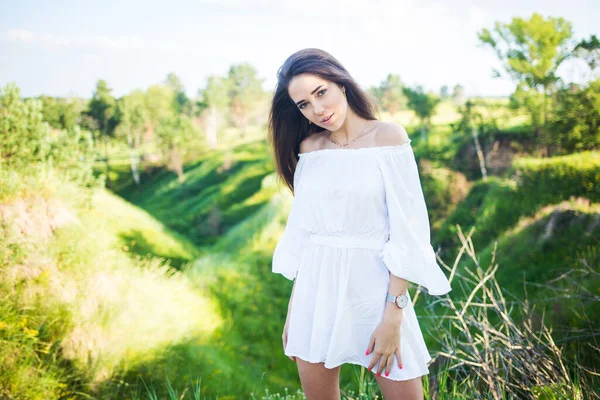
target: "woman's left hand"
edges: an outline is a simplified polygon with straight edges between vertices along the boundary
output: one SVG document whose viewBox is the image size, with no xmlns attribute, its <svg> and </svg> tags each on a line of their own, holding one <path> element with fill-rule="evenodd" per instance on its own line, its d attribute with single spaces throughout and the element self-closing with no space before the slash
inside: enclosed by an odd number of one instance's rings
<svg viewBox="0 0 600 400">
<path fill-rule="evenodd" d="M 388 320 L 384 319 L 377 327 L 371 336 L 366 355 L 373 353 L 373 357 L 368 368 L 370 370 L 379 362 L 377 374 L 380 376 L 385 367 L 386 377 L 390 373 L 395 354 L 397 358 L 399 368 L 402 368 L 400 340 L 401 320 Z"/>
</svg>

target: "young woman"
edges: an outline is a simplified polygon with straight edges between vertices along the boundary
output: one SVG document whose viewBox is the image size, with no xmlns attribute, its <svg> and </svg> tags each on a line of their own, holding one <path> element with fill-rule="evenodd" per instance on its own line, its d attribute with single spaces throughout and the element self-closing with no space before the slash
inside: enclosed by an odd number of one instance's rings
<svg viewBox="0 0 600 400">
<path fill-rule="evenodd" d="M 280 69 L 270 115 L 269 138 L 274 150 L 277 172 L 295 196 L 284 232 L 274 251 L 272 271 L 294 281 L 282 338 L 285 354 L 297 363 L 301 384 L 308 399 L 340 399 L 339 373 L 342 363 L 362 365 L 372 370 L 386 400 L 397 399 L 423 399 L 421 376 L 429 373 L 427 365 L 430 359 L 407 289 L 408 281 L 421 285 L 430 295 L 443 295 L 451 290 L 448 280 L 438 265 L 430 240 L 429 220 L 411 142 L 401 125 L 377 120 L 374 116 L 375 106 L 339 61 L 325 51 L 310 48 L 299 51 L 289 57 Z"/>
</svg>

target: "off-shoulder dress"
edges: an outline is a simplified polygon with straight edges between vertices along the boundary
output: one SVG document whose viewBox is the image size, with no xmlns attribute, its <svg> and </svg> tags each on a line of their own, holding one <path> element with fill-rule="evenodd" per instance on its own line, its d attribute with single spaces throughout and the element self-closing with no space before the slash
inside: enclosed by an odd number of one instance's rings
<svg viewBox="0 0 600 400">
<path fill-rule="evenodd" d="M 296 282 L 289 317 L 288 341 L 284 353 L 311 362 L 323 362 L 328 369 L 344 363 L 350 363 L 368 367 L 374 354 L 365 355 L 371 335 L 383 317 L 391 274 L 417 284 L 430 295 L 443 295 L 451 290 L 449 282 L 436 260 L 436 256 L 430 242 L 430 223 L 411 140 L 401 145 L 344 149 L 322 149 L 300 154 L 294 176 L 294 196 L 285 229 L 273 253 L 272 271 Z M 423 338 L 412 301 L 404 309 L 401 330 L 402 370 L 394 361 L 388 380 L 406 380 L 428 374 L 428 363 L 431 358 Z"/>
</svg>

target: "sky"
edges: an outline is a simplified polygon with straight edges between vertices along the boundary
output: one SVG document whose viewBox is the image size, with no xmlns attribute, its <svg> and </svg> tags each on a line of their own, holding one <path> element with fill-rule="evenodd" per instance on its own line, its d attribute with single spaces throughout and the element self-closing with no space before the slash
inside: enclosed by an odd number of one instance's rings
<svg viewBox="0 0 600 400">
<path fill-rule="evenodd" d="M 589 38 L 591 34 L 600 35 L 600 0 L 437 0 L 331 0 L 249 0 L 91 1 L 87 0 L 71 1 L 0 0 L 0 87 L 15 81 L 25 97 L 42 95 L 90 97 L 98 80 L 105 79 L 116 97 L 163 82 L 169 72 L 175 72 L 181 79 L 189 96 L 195 97 L 211 75 L 226 76 L 231 65 L 248 62 L 255 67 L 265 90 L 272 90 L 276 83 L 276 72 L 288 56 L 303 48 L 314 47 L 327 51 L 340 61 L 362 87 L 379 85 L 391 73 L 398 74 L 406 85 L 421 85 L 427 90 L 437 91 L 443 85 L 463 84 L 469 96 L 506 96 L 514 90 L 515 83 L 506 78 L 492 78 L 492 70 L 501 66 L 492 49 L 478 44 L 477 32 L 484 28 L 493 28 L 495 22 L 508 23 L 514 17 L 529 18 L 535 11 L 546 17 L 562 17 L 573 23 L 574 39 Z M 560 67 L 559 73 L 566 81 L 582 82 L 588 75 L 581 63 L 571 62 Z"/>
</svg>

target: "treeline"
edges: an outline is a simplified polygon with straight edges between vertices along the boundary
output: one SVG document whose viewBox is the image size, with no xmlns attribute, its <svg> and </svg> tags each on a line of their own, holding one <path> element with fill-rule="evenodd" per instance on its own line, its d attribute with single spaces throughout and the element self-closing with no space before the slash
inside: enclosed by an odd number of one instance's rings
<svg viewBox="0 0 600 400">
<path fill-rule="evenodd" d="M 259 100 L 266 99 L 266 94 L 262 89 L 262 80 L 258 78 L 255 69 L 247 64 L 231 66 L 226 77 L 209 77 L 206 88 L 200 91 L 196 99 L 189 98 L 179 77 L 174 73 L 169 73 L 164 82 L 150 86 L 147 90 L 135 90 L 119 98 L 115 97 L 106 81 L 99 80 L 90 100 L 74 99 L 64 99 L 41 96 L 44 119 L 56 129 L 70 129 L 78 125 L 91 132 L 106 163 L 106 175 L 110 180 L 110 146 L 122 144 L 128 149 L 132 175 L 137 186 L 141 184 L 139 163 L 144 156 L 142 147 L 156 151 L 163 163 L 178 174 L 179 179 L 183 181 L 183 165 L 187 158 L 207 147 L 216 147 L 218 143 L 219 118 L 229 117 L 223 122 L 240 129 L 241 135 L 245 134 Z"/>
<path fill-rule="evenodd" d="M 63 175 L 63 177 L 82 186 L 94 186 L 98 183 L 102 184 L 102 178 L 96 178 L 93 174 L 93 166 L 96 154 L 93 137 L 90 131 L 81 128 L 78 124 L 74 123 L 65 129 L 53 129 L 44 118 L 42 102 L 38 99 L 23 99 L 17 86 L 9 83 L 4 89 L 0 88 L 0 177 L 8 181 L 11 173 L 22 175 L 44 173 L 55 171 Z"/>
<path fill-rule="evenodd" d="M 90 99 L 52 97 L 43 95 L 36 99 L 27 99 L 31 113 L 40 112 L 42 120 L 54 129 L 54 136 L 59 131 L 70 132 L 81 141 L 88 131 L 97 153 L 101 154 L 106 166 L 106 184 L 110 186 L 110 167 L 111 149 L 117 147 L 126 151 L 134 183 L 141 185 L 140 164 L 150 150 L 158 163 L 176 172 L 181 182 L 184 178 L 182 165 L 206 149 L 218 146 L 221 132 L 228 127 L 238 128 L 240 137 L 246 135 L 249 125 L 264 129 L 271 94 L 262 88 L 262 80 L 253 66 L 245 63 L 231 66 L 225 76 L 210 76 L 195 98 L 189 98 L 179 77 L 171 72 L 162 83 L 115 98 L 107 81 L 99 80 Z M 575 43 L 572 24 L 562 18 L 544 17 L 534 13 L 529 19 L 515 18 L 509 23 L 496 23 L 493 29 L 483 29 L 478 35 L 480 42 L 495 51 L 503 66 L 503 71 L 495 71 L 497 77 L 509 76 L 516 84 L 516 90 L 510 97 L 510 108 L 525 111 L 530 117 L 534 146 L 545 149 L 547 155 L 564 154 L 600 147 L 600 43 L 596 35 Z M 441 101 L 451 99 L 463 117 L 451 126 L 456 130 L 471 134 L 475 139 L 482 132 L 500 129 L 493 108 L 506 107 L 484 99 L 468 98 L 465 88 L 459 84 L 454 85 L 451 93 L 448 85 L 440 88 L 439 93 L 425 91 L 422 86 L 406 87 L 398 74 L 389 74 L 377 87 L 366 88 L 380 109 L 393 115 L 402 110 L 412 110 L 419 119 L 423 141 L 432 126 L 432 119 Z M 589 78 L 585 84 L 565 83 L 558 75 L 557 70 L 565 61 L 576 58 L 583 61 L 589 70 Z M 8 85 L 0 94 L 5 114 L 19 96 L 17 85 Z M 14 132 L 0 128 L 3 149 L 2 158 L 13 157 L 10 143 L 18 140 Z M 43 122 L 31 114 L 36 126 Z"/>
<path fill-rule="evenodd" d="M 562 18 L 546 17 L 535 13 L 527 19 L 515 17 L 508 23 L 496 22 L 493 29 L 482 29 L 478 34 L 480 44 L 493 50 L 502 64 L 502 71 L 493 70 L 495 78 L 510 78 L 517 86 L 510 97 L 509 108 L 517 112 L 525 112 L 529 115 L 534 136 L 532 140 L 535 146 L 545 150 L 545 156 L 566 154 L 600 147 L 600 40 L 594 35 L 576 42 L 573 37 L 574 32 L 572 23 Z M 455 130 L 477 135 L 481 132 L 499 130 L 497 108 L 504 106 L 485 99 L 467 98 L 464 87 L 456 85 L 450 95 L 448 86 L 443 86 L 438 93 L 425 91 L 420 85 L 413 88 L 405 86 L 398 75 L 390 74 L 380 86 L 371 90 L 382 108 L 392 113 L 408 108 L 414 111 L 421 122 L 421 130 L 424 140 L 440 102 L 451 98 L 462 117 L 460 121 L 452 126 Z M 587 78 L 583 84 L 568 83 L 559 77 L 558 70 L 567 61 L 576 59 L 587 65 Z"/>
<path fill-rule="evenodd" d="M 545 17 L 535 13 L 528 19 L 516 17 L 509 23 L 496 23 L 493 29 L 483 29 L 478 35 L 480 42 L 494 51 L 502 64 L 503 71 L 493 71 L 497 77 L 507 76 L 517 84 L 515 92 L 511 95 L 511 104 L 513 108 L 523 108 L 529 113 L 535 133 L 535 139 L 538 145 L 546 149 L 546 155 L 563 154 L 600 147 L 600 42 L 595 35 L 577 42 L 573 38 L 574 29 L 572 23 L 562 18 Z M 585 84 L 565 83 L 558 75 L 558 70 L 566 60 L 581 59 L 588 67 L 588 78 Z"/>
</svg>

